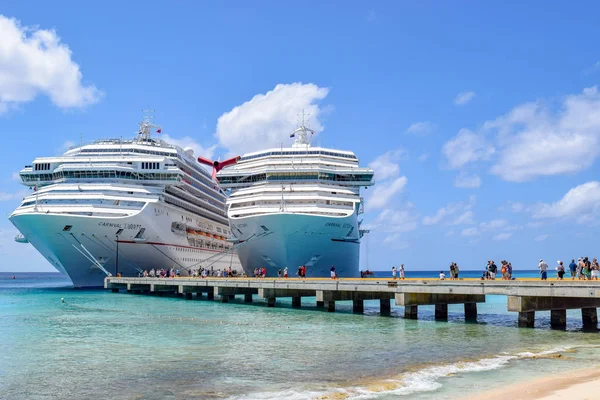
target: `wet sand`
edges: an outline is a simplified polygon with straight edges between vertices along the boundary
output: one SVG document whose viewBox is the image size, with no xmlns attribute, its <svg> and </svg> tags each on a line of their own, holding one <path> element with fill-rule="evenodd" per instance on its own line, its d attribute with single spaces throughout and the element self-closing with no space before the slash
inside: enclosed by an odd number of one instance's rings
<svg viewBox="0 0 600 400">
<path fill-rule="evenodd" d="M 600 391 L 600 365 L 594 365 L 589 368 L 573 371 L 563 373 L 559 376 L 550 376 L 507 386 L 503 388 L 480 393 L 467 397 L 466 400 L 500 400 L 509 399 L 532 400 L 561 400 L 565 399 L 574 400 L 590 400 L 598 398 Z"/>
</svg>

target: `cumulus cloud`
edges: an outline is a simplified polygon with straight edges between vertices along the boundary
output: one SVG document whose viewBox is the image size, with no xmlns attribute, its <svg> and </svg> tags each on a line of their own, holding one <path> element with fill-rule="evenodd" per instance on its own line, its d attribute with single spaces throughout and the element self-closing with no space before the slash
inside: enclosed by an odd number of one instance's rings
<svg viewBox="0 0 600 400">
<path fill-rule="evenodd" d="M 596 181 L 591 181 L 570 189 L 561 199 L 553 203 L 543 203 L 538 205 L 533 212 L 533 217 L 538 219 L 549 218 L 559 219 L 562 218 L 570 218 L 580 223 L 585 223 L 595 219 L 600 215 L 600 182 Z"/>
<path fill-rule="evenodd" d="M 414 123 L 407 128 L 406 132 L 412 134 L 423 136 L 425 136 L 431 133 L 436 129 L 436 125 L 433 123 L 426 121 L 422 121 L 424 122 L 418 122 Z"/>
<path fill-rule="evenodd" d="M 400 176 L 402 177 L 395 178 L 385 182 L 385 184 L 381 183 L 378 183 L 371 192 L 371 194 L 367 202 L 368 207 L 373 209 L 382 208 L 386 206 L 395 194 L 401 191 L 406 185 L 408 180 L 405 176 Z"/>
<path fill-rule="evenodd" d="M 497 230 L 508 226 L 508 221 L 507 221 L 503 219 L 496 219 L 486 222 L 482 222 L 480 225 L 481 229 L 485 231 L 493 230 Z"/>
<path fill-rule="evenodd" d="M 22 189 L 15 192 L 0 192 L 0 201 L 5 201 L 22 200 L 22 199 L 30 194 L 30 191 L 26 189 Z"/>
<path fill-rule="evenodd" d="M 423 162 L 427 160 L 429 158 L 430 154 L 428 153 L 424 153 L 420 155 L 419 155 L 417 159 L 419 162 Z"/>
<path fill-rule="evenodd" d="M 507 114 L 495 120 L 486 123 L 483 128 L 497 133 L 500 150 L 498 162 L 491 168 L 491 172 L 508 181 L 527 181 L 539 176 L 545 176 L 574 173 L 591 166 L 600 153 L 600 95 L 596 87 L 585 88 L 581 94 L 567 96 L 556 109 L 539 102 L 523 104 L 517 107 Z"/>
<path fill-rule="evenodd" d="M 398 150 L 392 151 L 387 152 L 379 156 L 369 164 L 369 167 L 373 169 L 375 174 L 375 179 L 383 181 L 392 177 L 397 177 L 400 171 L 398 162 L 399 162 L 406 151 L 399 149 Z"/>
<path fill-rule="evenodd" d="M 469 210 L 463 213 L 453 220 L 451 224 L 454 225 L 458 225 L 473 224 L 474 222 L 474 215 L 473 211 Z"/>
<path fill-rule="evenodd" d="M 541 176 L 572 174 L 590 168 L 600 155 L 600 94 L 596 86 L 584 89 L 581 93 L 567 96 L 557 104 L 548 104 L 542 101 L 526 103 L 516 107 L 506 114 L 495 119 L 485 122 L 477 133 L 462 128 L 456 137 L 447 142 L 441 150 L 447 159 L 449 168 L 460 168 L 467 164 L 483 160 L 490 160 L 494 156 L 490 172 L 507 181 L 518 182 L 529 181 Z"/>
<path fill-rule="evenodd" d="M 66 140 L 57 150 L 56 148 L 56 152 L 61 155 L 67 151 L 76 144 L 75 142 L 70 140 Z"/>
<path fill-rule="evenodd" d="M 400 176 L 400 168 L 398 163 L 406 153 L 402 148 L 396 150 L 387 152 L 379 156 L 368 165 L 373 169 L 377 183 L 372 191 L 371 191 L 366 203 L 369 208 L 382 208 L 386 207 L 396 194 L 403 190 L 408 180 L 406 176 Z"/>
<path fill-rule="evenodd" d="M 466 228 L 462 230 L 461 235 L 467 237 L 478 236 L 480 233 L 477 227 L 471 227 L 470 228 Z"/>
<path fill-rule="evenodd" d="M 501 233 L 494 236 L 493 237 L 492 239 L 498 241 L 507 240 L 512 237 L 512 233 L 504 232 L 505 233 Z"/>
<path fill-rule="evenodd" d="M 473 213 L 469 213 L 475 204 L 476 198 L 475 196 L 471 196 L 468 200 L 464 202 L 452 203 L 438 209 L 435 215 L 429 216 L 425 216 L 422 221 L 423 225 L 434 225 L 443 222 L 454 225 L 458 225 L 462 223 L 472 223 L 474 214 Z"/>
<path fill-rule="evenodd" d="M 303 110 L 310 115 L 310 120 L 307 125 L 315 131 L 315 135 L 322 131 L 323 127 L 319 119 L 323 112 L 317 102 L 325 98 L 329 92 L 329 88 L 321 88 L 314 84 L 291 83 L 293 84 L 279 84 L 272 90 L 264 94 L 257 94 L 250 100 L 221 115 L 217 121 L 216 137 L 221 145 L 237 155 L 270 147 L 279 147 L 282 142 L 287 145 L 292 143 L 289 134 L 297 127 L 298 115 Z"/>
<path fill-rule="evenodd" d="M 446 158 L 449 169 L 458 169 L 469 163 L 481 160 L 487 160 L 493 155 L 495 151 L 494 147 L 489 144 L 483 135 L 475 133 L 467 129 L 461 129 L 456 137 L 446 142 L 442 148 L 442 152 Z"/>
<path fill-rule="evenodd" d="M 454 104 L 460 106 L 468 104 L 475 96 L 475 93 L 471 91 L 464 91 L 466 92 L 462 92 L 458 93 L 454 100 Z"/>
<path fill-rule="evenodd" d="M 464 173 L 460 173 L 455 179 L 454 186 L 458 188 L 477 188 L 481 186 L 481 178 L 475 174 L 471 175 Z"/>
<path fill-rule="evenodd" d="M 418 225 L 418 217 L 415 212 L 413 204 L 406 204 L 397 209 L 384 209 L 379 215 L 373 224 L 368 227 L 371 229 L 380 228 L 386 232 L 409 232 L 415 230 Z"/>
<path fill-rule="evenodd" d="M 200 144 L 192 138 L 187 136 L 180 138 L 171 137 L 170 135 L 166 134 L 162 134 L 160 138 L 171 144 L 176 145 L 184 149 L 188 147 L 193 149 L 195 157 L 201 156 L 205 157 L 209 159 L 213 159 L 215 150 L 217 146 L 213 145 L 208 147 L 206 147 Z"/>
<path fill-rule="evenodd" d="M 55 31 L 23 26 L 17 20 L 0 15 L 0 114 L 16 107 L 20 104 L 32 101 L 39 94 L 43 94 L 49 97 L 52 103 L 61 108 L 83 107 L 96 102 L 101 98 L 102 94 L 95 86 L 82 84 L 82 74 L 78 64 L 71 59 L 72 53 L 66 44 L 62 43 L 60 38 Z"/>
</svg>

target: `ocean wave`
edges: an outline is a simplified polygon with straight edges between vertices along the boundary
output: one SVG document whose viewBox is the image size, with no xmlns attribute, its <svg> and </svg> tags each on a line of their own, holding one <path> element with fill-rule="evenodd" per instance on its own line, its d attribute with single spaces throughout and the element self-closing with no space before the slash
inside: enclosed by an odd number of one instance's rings
<svg viewBox="0 0 600 400">
<path fill-rule="evenodd" d="M 495 356 L 474 361 L 461 361 L 453 363 L 427 366 L 414 371 L 405 372 L 396 377 L 376 381 L 363 385 L 344 388 L 326 388 L 305 391 L 292 389 L 278 392 L 266 392 L 245 394 L 231 399 L 240 399 L 265 400 L 288 399 L 292 400 L 309 399 L 322 400 L 371 399 L 389 395 L 404 396 L 416 393 L 434 391 L 439 389 L 444 385 L 440 382 L 443 378 L 460 374 L 488 371 L 503 368 L 513 361 L 540 358 L 558 358 L 565 352 L 572 351 L 576 348 L 589 346 L 563 346 L 537 352 L 522 352 L 511 354 L 500 354 Z"/>
</svg>

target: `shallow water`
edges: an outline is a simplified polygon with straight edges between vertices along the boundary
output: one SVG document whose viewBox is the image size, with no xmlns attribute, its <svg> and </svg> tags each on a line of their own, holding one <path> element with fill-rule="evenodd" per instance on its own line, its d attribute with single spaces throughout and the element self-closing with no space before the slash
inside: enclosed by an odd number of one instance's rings
<svg viewBox="0 0 600 400">
<path fill-rule="evenodd" d="M 278 308 L 269 308 L 258 298 L 252 306 L 237 300 L 226 304 L 205 300 L 185 300 L 181 298 L 109 293 L 102 290 L 75 290 L 68 287 L 69 282 L 56 276 L 21 277 L 15 281 L 0 279 L 0 398 L 15 399 L 84 398 L 97 397 L 121 399 L 198 398 L 305 398 L 324 396 L 367 398 L 389 398 L 410 394 L 412 398 L 452 398 L 507 382 L 587 365 L 599 354 L 599 333 L 580 332 L 580 312 L 569 312 L 567 332 L 549 330 L 549 313 L 537 313 L 536 329 L 518 329 L 516 314 L 506 312 L 506 297 L 488 296 L 487 303 L 479 305 L 478 323 L 465 323 L 461 305 L 449 306 L 449 322 L 434 322 L 433 307 L 420 307 L 418 320 L 403 320 L 403 307 L 393 307 L 391 317 L 379 317 L 378 301 L 365 302 L 365 315 L 352 314 L 351 303 L 340 302 L 336 313 L 316 311 L 314 299 L 306 299 L 302 309 L 292 309 L 290 301 L 278 300 Z M 554 350 L 566 356 L 561 359 L 538 358 Z M 575 346 L 587 346 L 571 350 L 564 350 Z"/>
</svg>

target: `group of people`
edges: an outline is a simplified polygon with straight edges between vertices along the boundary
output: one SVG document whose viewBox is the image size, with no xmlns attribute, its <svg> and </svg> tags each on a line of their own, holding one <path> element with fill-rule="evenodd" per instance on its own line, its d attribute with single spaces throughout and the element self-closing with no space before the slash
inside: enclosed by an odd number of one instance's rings
<svg viewBox="0 0 600 400">
<path fill-rule="evenodd" d="M 569 265 L 569 269 L 571 280 L 598 280 L 600 273 L 600 265 L 595 257 L 591 262 L 588 257 L 580 257 L 576 263 L 574 258 Z M 541 258 L 538 267 L 542 280 L 547 280 L 548 266 L 546 262 Z M 563 280 L 566 274 L 566 270 L 563 262 L 559 260 L 556 267 L 557 275 L 557 280 Z"/>
<path fill-rule="evenodd" d="M 154 268 L 149 271 L 145 270 L 140 274 L 144 277 L 150 277 L 155 278 L 153 277 L 162 278 L 172 278 L 179 277 L 180 275 L 180 271 L 173 268 L 169 270 L 162 268 L 164 269 L 154 269 Z"/>
<path fill-rule="evenodd" d="M 397 273 L 399 278 L 399 279 L 404 280 L 405 278 L 405 271 L 404 264 L 401 264 L 400 268 L 398 269 L 397 270 L 395 266 L 392 266 L 392 277 L 393 279 L 397 279 Z"/>
<path fill-rule="evenodd" d="M 495 280 L 497 276 L 498 272 L 498 267 L 493 260 L 488 260 L 488 261 L 481 278 L 483 280 Z M 512 280 L 513 268 L 511 263 L 505 260 L 501 260 L 500 274 L 501 280 Z"/>
<path fill-rule="evenodd" d="M 202 268 L 202 267 L 194 271 L 190 269 L 187 270 L 187 276 L 204 278 L 211 277 L 234 277 L 238 276 L 237 270 L 235 270 L 230 267 L 222 270 L 220 269 L 215 270 L 213 267 L 209 268 Z M 138 274 L 138 276 L 157 278 L 173 278 L 182 276 L 180 270 L 172 268 L 170 270 L 164 269 L 154 269 L 154 268 L 149 271 L 145 270 Z"/>
<path fill-rule="evenodd" d="M 255 278 L 265 278 L 267 274 L 266 268 L 262 267 L 260 268 L 255 268 L 253 271 L 253 273 Z"/>
</svg>

